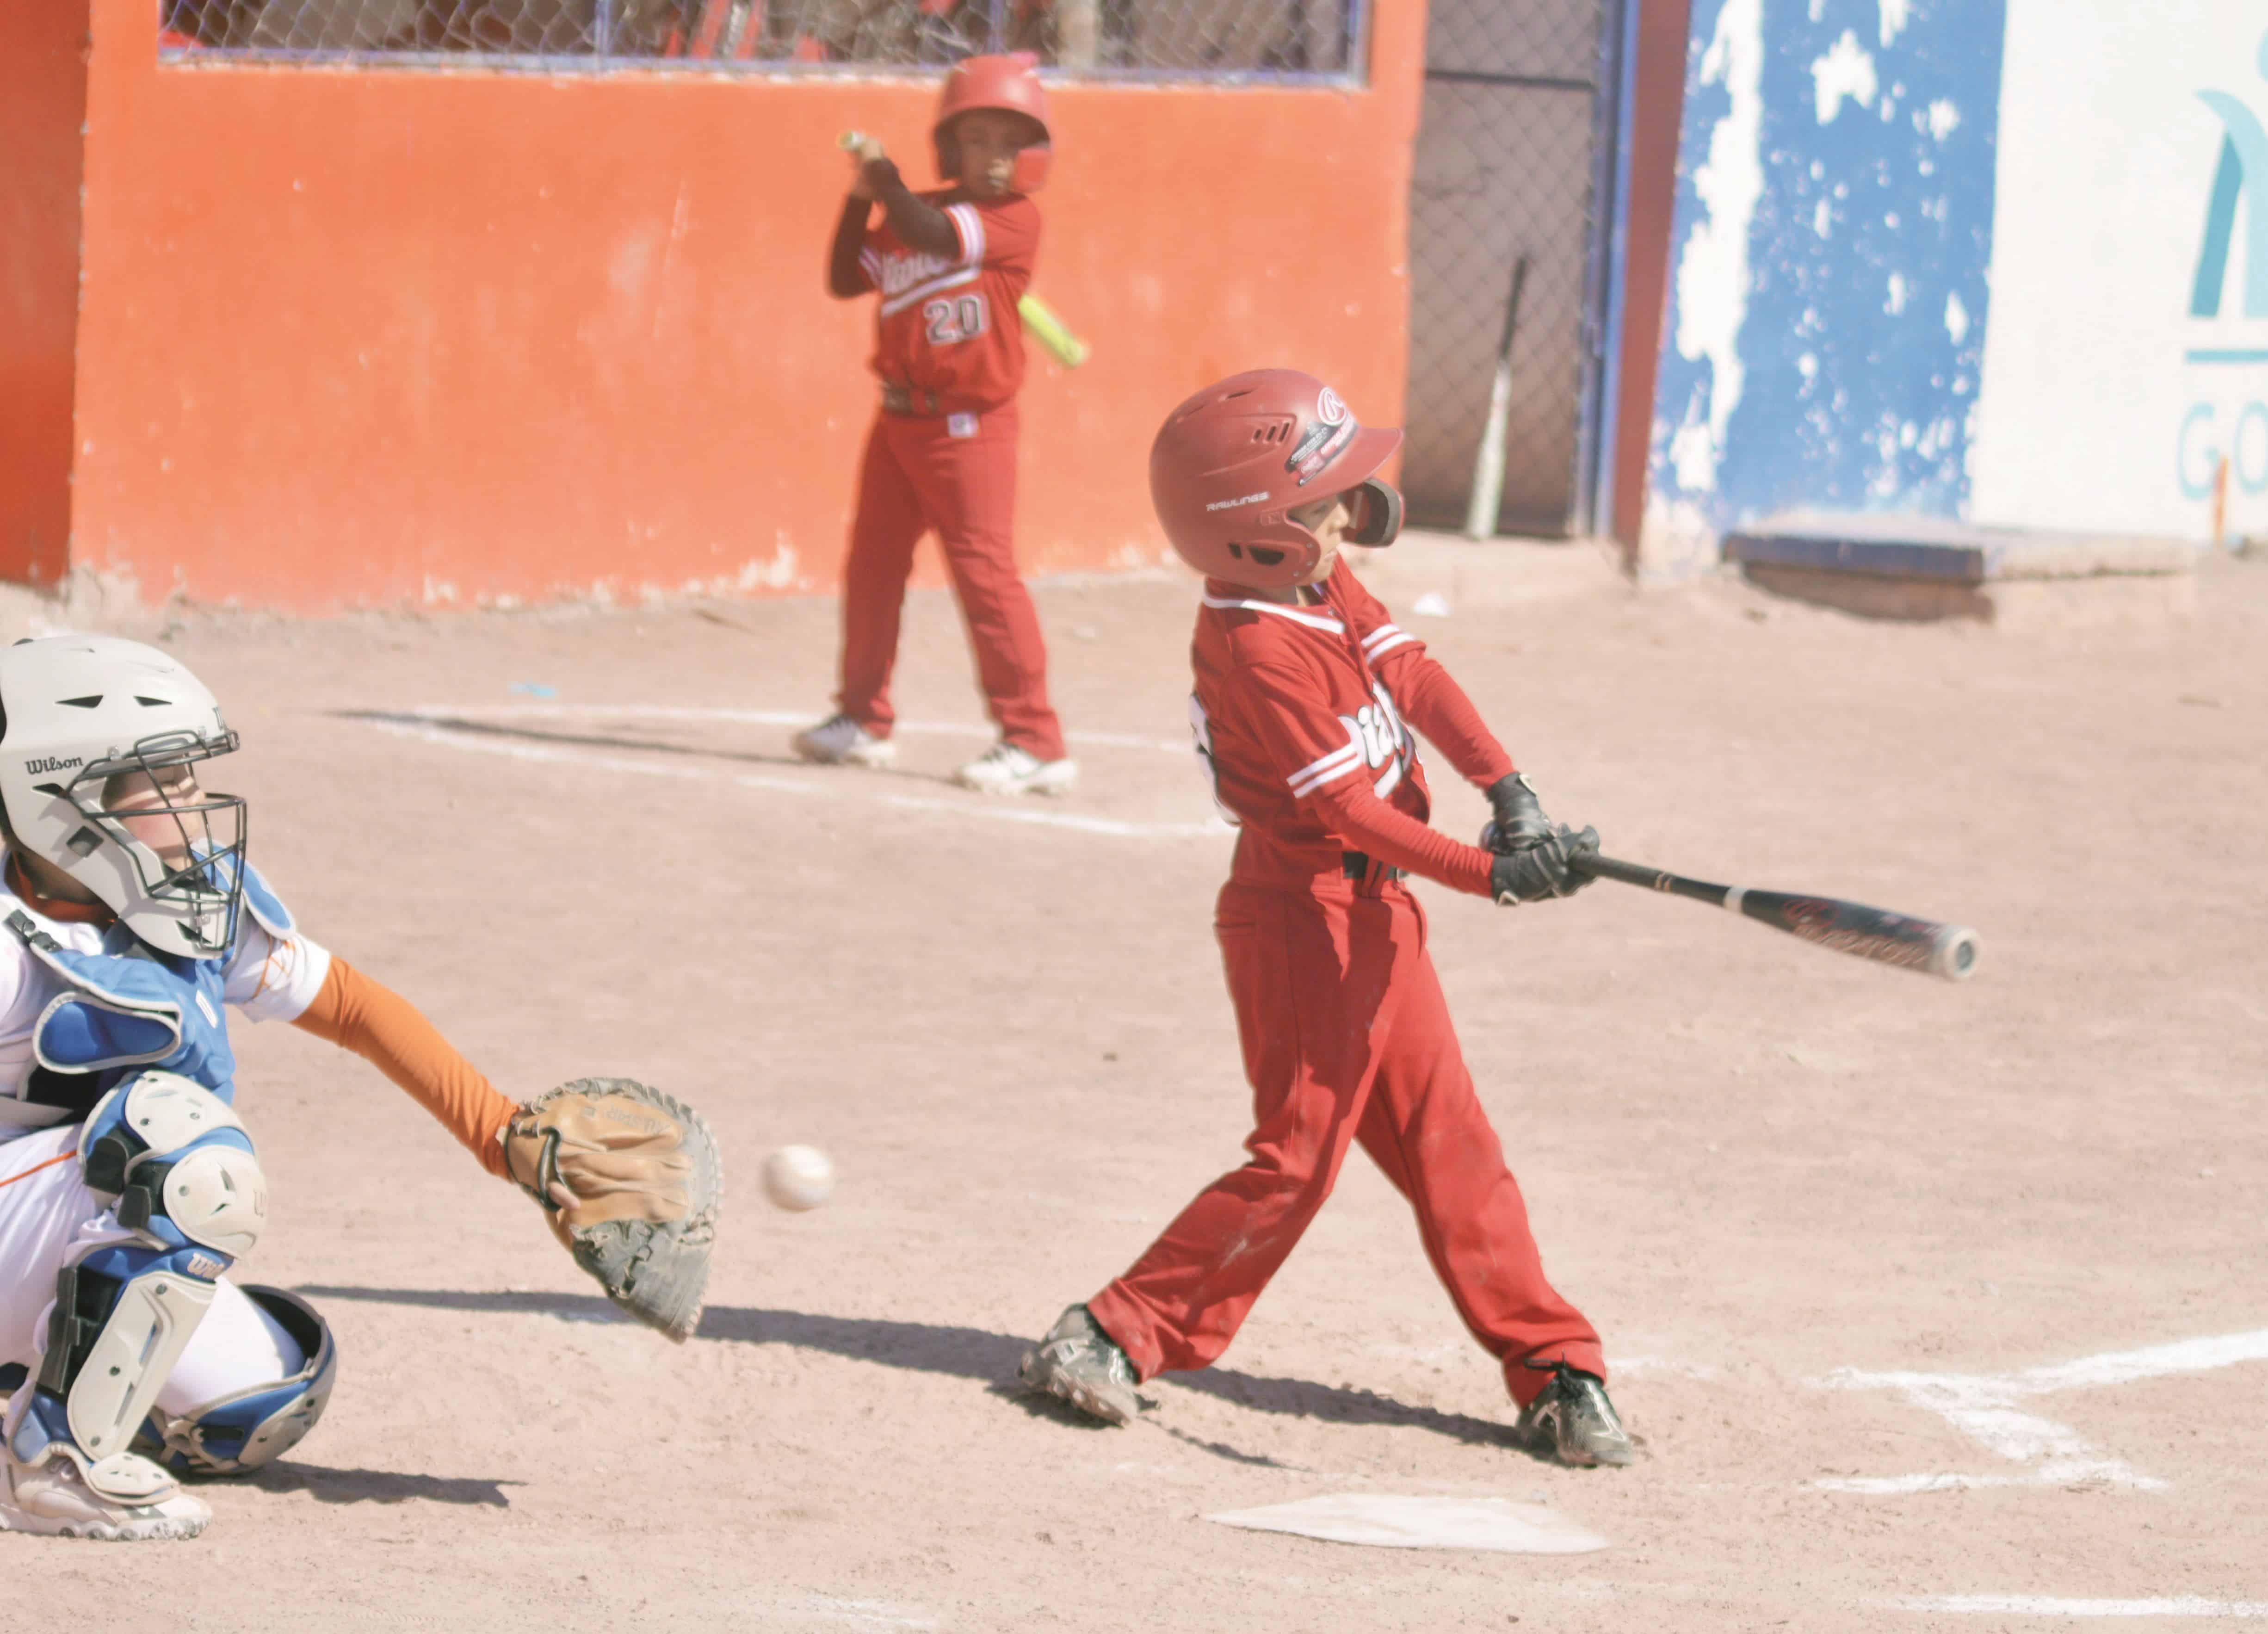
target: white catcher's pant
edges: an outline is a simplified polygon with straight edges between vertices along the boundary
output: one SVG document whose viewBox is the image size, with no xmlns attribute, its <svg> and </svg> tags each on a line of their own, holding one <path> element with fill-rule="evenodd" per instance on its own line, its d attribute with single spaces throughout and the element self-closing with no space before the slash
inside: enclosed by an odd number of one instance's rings
<svg viewBox="0 0 2268 1634">
<path fill-rule="evenodd" d="M 36 1373 L 59 1270 L 72 1246 L 89 1238 L 114 1238 L 122 1235 L 107 1205 L 85 1187 L 76 1159 L 78 1124 L 33 1132 L 0 1145 L 0 1363 L 20 1362 Z M 306 1361 L 299 1346 L 277 1322 L 223 1276 L 211 1307 L 196 1329 L 157 1402 L 169 1416 L 259 1385 L 277 1382 L 296 1373 Z"/>
</svg>

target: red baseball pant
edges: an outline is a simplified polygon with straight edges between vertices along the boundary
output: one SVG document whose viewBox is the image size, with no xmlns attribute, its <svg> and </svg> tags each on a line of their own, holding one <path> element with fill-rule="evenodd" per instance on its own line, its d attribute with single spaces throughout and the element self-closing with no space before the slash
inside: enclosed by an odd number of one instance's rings
<svg viewBox="0 0 2268 1634">
<path fill-rule="evenodd" d="M 1546 1280 L 1521 1193 L 1474 1092 L 1426 947 L 1423 910 L 1402 886 L 1271 889 L 1231 881 L 1221 893 L 1216 922 L 1256 1109 L 1248 1162 L 1202 1191 L 1130 1269 L 1088 1303 L 1093 1316 L 1127 1352 L 1141 1377 L 1204 1367 L 1218 1358 L 1330 1191 L 1351 1140 L 1357 1140 L 1412 1205 L 1427 1255 L 1470 1333 L 1500 1364 L 1512 1397 L 1523 1406 L 1547 1384 L 1553 1360 L 1605 1377 L 1596 1331 Z"/>
<path fill-rule="evenodd" d="M 1048 762 L 1065 755 L 1061 725 L 1046 696 L 1045 652 L 1035 607 L 1016 569 L 1012 542 L 1018 422 L 1013 403 L 976 416 L 877 416 L 865 447 L 845 570 L 840 710 L 885 739 L 895 720 L 888 688 L 898 645 L 904 593 L 916 547 L 924 532 L 936 531 L 959 602 L 990 713 L 1006 740 Z M 975 435 L 953 437 L 950 425 L 974 418 Z"/>
</svg>

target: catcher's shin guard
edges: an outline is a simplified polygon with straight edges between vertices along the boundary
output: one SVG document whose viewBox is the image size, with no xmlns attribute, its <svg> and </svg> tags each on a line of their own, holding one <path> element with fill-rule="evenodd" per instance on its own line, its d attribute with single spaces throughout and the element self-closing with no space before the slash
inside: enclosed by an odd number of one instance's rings
<svg viewBox="0 0 2268 1634">
<path fill-rule="evenodd" d="M 277 1288 L 249 1285 L 240 1291 L 281 1326 L 298 1346 L 303 1359 L 298 1369 L 284 1379 L 258 1384 L 172 1416 L 155 1410 L 133 1445 L 177 1476 L 230 1476 L 248 1473 L 274 1461 L 301 1441 L 322 1417 L 337 1375 L 337 1349 L 330 1329 L 313 1307 L 296 1295 Z"/>
<path fill-rule="evenodd" d="M 100 1496 L 139 1502 L 172 1478 L 129 1448 L 213 1298 L 216 1278 L 255 1243 L 265 1219 L 264 1181 L 250 1140 L 229 1105 L 202 1086 L 173 1073 L 149 1071 L 110 1092 L 87 1119 L 77 1150 L 88 1188 L 112 1196 L 118 1231 L 84 1243 L 58 1273 L 57 1290 L 35 1387 L 19 1392 L 6 1424 L 10 1455 L 32 1468 L 61 1454 L 70 1457 L 89 1487 Z"/>
</svg>

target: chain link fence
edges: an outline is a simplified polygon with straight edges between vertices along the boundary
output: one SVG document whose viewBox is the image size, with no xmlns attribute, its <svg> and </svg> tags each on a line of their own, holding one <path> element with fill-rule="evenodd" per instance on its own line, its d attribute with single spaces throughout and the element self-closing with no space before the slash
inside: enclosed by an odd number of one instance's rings
<svg viewBox="0 0 2268 1634">
<path fill-rule="evenodd" d="M 1412 519 L 1436 527 L 1463 526 L 1517 270 L 1520 276 L 1498 532 L 1561 536 L 1587 528 L 1586 416 L 1589 413 L 1602 261 L 1597 229 L 1606 186 L 1614 43 L 1608 0 L 1433 0 L 1429 18 L 1425 96 L 1410 199 L 1411 334 L 1403 484 Z"/>
<path fill-rule="evenodd" d="M 973 54 L 1031 49 L 1047 67 L 1109 78 L 1361 79 L 1368 0 L 161 0 L 162 53 L 177 61 L 210 52 L 283 60 L 516 59 L 535 68 L 689 66 L 778 71 L 945 65 Z"/>
</svg>

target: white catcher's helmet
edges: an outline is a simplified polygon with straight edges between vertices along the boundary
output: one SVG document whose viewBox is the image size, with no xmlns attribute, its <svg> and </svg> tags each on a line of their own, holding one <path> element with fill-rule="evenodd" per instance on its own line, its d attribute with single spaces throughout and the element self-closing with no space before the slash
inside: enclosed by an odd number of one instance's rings
<svg viewBox="0 0 2268 1634">
<path fill-rule="evenodd" d="M 61 869 L 98 896 L 139 939 L 159 952 L 192 958 L 222 957 L 232 946 L 242 890 L 246 804 L 239 797 L 201 791 L 188 801 L 166 800 L 135 816 L 172 821 L 195 860 L 173 868 L 104 808 L 110 779 L 139 772 L 151 776 L 233 752 L 239 740 L 224 723 L 215 696 L 178 660 L 148 645 L 116 637 L 66 634 L 25 639 L 0 651 L 0 806 L 15 844 Z"/>
</svg>

